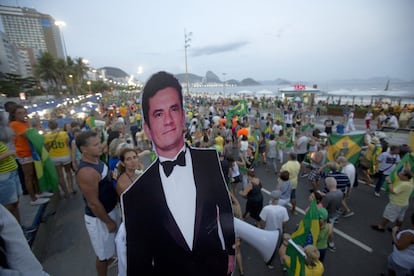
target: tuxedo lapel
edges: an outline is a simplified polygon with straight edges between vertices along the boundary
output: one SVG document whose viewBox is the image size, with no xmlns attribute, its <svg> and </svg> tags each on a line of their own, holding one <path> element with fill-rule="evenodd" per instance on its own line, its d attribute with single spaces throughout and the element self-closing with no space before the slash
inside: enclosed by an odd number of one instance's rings
<svg viewBox="0 0 414 276">
<path fill-rule="evenodd" d="M 159 159 L 158 159 L 155 166 L 155 172 L 156 177 L 154 177 L 155 183 L 153 183 L 157 190 L 155 194 L 159 195 L 158 202 L 161 212 L 160 216 L 164 218 L 162 221 L 162 226 L 175 242 L 186 251 L 191 251 L 187 244 L 171 212 L 168 207 L 164 191 L 162 185 L 159 169 Z M 157 217 L 153 219 L 158 219 Z"/>
</svg>

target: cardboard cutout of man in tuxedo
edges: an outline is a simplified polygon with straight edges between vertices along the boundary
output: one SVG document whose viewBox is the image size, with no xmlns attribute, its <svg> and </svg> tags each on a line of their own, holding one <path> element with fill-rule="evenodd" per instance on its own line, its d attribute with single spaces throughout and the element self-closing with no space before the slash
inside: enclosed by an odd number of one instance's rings
<svg viewBox="0 0 414 276">
<path fill-rule="evenodd" d="M 234 248 L 235 238 L 233 217 L 231 203 L 217 153 L 214 149 L 197 149 L 186 146 L 184 142 L 185 115 L 181 85 L 173 75 L 165 72 L 158 72 L 150 78 L 143 89 L 142 108 L 145 125 L 144 130 L 147 136 L 152 142 L 158 157 L 150 166 L 130 187 L 122 196 L 122 203 L 126 233 L 127 275 L 230 275 L 234 268 Z"/>
</svg>

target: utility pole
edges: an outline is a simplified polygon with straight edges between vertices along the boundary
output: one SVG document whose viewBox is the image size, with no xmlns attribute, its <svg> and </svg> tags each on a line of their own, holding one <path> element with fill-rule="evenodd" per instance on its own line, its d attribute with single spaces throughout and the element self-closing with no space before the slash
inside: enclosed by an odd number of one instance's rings
<svg viewBox="0 0 414 276">
<path fill-rule="evenodd" d="M 187 95 L 189 95 L 189 86 L 188 69 L 187 54 L 187 50 L 190 46 L 191 39 L 192 33 L 192 32 L 187 33 L 185 29 L 184 31 L 185 39 L 184 49 L 185 47 L 185 59 L 186 81 L 187 91 Z"/>
</svg>

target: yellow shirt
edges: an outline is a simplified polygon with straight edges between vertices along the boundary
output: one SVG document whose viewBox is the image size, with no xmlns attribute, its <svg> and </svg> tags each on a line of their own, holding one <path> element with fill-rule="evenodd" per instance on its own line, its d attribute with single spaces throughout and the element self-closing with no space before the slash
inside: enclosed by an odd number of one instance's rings
<svg viewBox="0 0 414 276">
<path fill-rule="evenodd" d="M 323 264 L 319 261 L 317 261 L 315 266 L 309 266 L 305 265 L 305 276 L 322 276 L 324 271 L 324 268 Z M 288 256 L 286 256 L 285 261 L 284 259 L 286 265 L 289 267 L 290 267 L 291 261 L 290 257 Z"/>
<path fill-rule="evenodd" d="M 69 137 L 67 133 L 64 131 L 60 131 L 58 132 L 54 132 L 46 134 L 45 135 L 45 140 L 44 142 L 48 149 L 49 149 L 49 153 L 50 157 L 61 157 L 70 155 L 69 141 Z"/>
<path fill-rule="evenodd" d="M 409 205 L 409 200 L 410 196 L 414 189 L 414 185 L 413 181 L 400 181 L 397 185 L 393 184 L 394 185 L 393 189 L 393 193 L 390 193 L 389 196 L 390 203 L 391 203 L 398 206 L 404 207 Z"/>
<path fill-rule="evenodd" d="M 289 173 L 289 180 L 292 186 L 292 189 L 296 189 L 298 184 L 298 176 L 300 169 L 300 163 L 297 161 L 291 161 L 291 160 L 287 162 L 282 166 L 280 171 L 288 171 Z"/>
</svg>

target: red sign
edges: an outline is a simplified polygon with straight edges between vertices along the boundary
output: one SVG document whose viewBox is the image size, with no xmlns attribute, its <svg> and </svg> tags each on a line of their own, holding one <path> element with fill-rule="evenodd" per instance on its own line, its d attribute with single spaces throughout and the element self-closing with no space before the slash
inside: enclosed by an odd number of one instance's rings
<svg viewBox="0 0 414 276">
<path fill-rule="evenodd" d="M 295 90 L 305 90 L 306 88 L 307 87 L 303 84 L 295 84 L 294 87 Z"/>
</svg>

